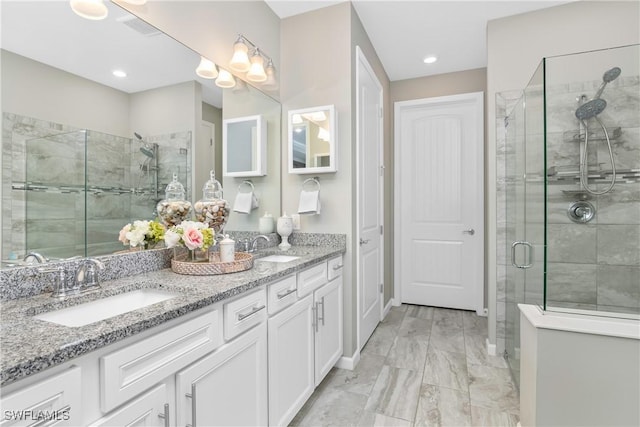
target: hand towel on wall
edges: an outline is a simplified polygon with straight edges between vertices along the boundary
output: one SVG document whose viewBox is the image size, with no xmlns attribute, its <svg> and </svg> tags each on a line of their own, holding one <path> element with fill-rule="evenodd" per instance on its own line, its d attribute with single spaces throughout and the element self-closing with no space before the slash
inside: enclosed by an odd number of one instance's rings
<svg viewBox="0 0 640 427">
<path fill-rule="evenodd" d="M 313 215 L 314 214 L 320 214 L 321 210 L 320 195 L 319 197 L 320 191 L 318 190 L 308 191 L 303 189 L 301 192 L 298 211 L 299 214 Z"/>
<path fill-rule="evenodd" d="M 247 214 L 251 213 L 252 210 L 258 208 L 259 204 L 254 192 L 250 191 L 245 193 L 239 192 L 236 195 L 234 203 L 233 211 L 240 213 Z"/>
</svg>

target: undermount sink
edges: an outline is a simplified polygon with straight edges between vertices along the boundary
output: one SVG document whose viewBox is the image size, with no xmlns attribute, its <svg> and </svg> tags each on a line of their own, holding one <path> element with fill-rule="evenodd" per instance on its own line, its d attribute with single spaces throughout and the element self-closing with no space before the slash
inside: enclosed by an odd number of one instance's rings
<svg viewBox="0 0 640 427">
<path fill-rule="evenodd" d="M 140 289 L 65 308 L 58 310 L 44 313 L 34 316 L 37 319 L 71 327 L 77 327 L 86 325 L 135 310 L 176 297 L 177 294 L 155 289 Z"/>
<path fill-rule="evenodd" d="M 280 263 L 284 263 L 292 261 L 297 259 L 301 257 L 297 256 L 283 255 L 270 255 L 265 257 L 257 259 L 257 261 L 263 261 Z"/>
</svg>

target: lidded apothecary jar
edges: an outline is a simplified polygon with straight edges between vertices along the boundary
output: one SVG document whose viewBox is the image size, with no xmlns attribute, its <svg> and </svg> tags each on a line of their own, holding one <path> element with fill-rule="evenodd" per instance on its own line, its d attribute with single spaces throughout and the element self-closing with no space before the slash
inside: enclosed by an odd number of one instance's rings
<svg viewBox="0 0 640 427">
<path fill-rule="evenodd" d="M 195 218 L 198 221 L 208 224 L 209 228 L 213 229 L 215 233 L 220 233 L 228 220 L 230 209 L 228 202 L 223 199 L 223 190 L 220 182 L 216 180 L 213 169 L 210 173 L 210 179 L 203 185 L 203 198 L 194 204 Z"/>
<path fill-rule="evenodd" d="M 191 203 L 184 198 L 186 193 L 183 186 L 178 180 L 176 174 L 173 174 L 173 179 L 167 186 L 165 190 L 165 199 L 161 200 L 157 205 L 157 212 L 159 217 L 165 226 L 170 227 L 180 224 L 189 215 L 191 208 Z"/>
</svg>

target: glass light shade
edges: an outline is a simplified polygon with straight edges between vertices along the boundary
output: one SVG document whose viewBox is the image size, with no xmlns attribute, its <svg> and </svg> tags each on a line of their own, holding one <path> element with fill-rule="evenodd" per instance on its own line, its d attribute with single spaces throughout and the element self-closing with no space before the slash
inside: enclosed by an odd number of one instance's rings
<svg viewBox="0 0 640 427">
<path fill-rule="evenodd" d="M 72 10 L 78 15 L 84 18 L 92 20 L 101 20 L 107 17 L 108 13 L 108 9 L 102 0 L 70 0 L 70 5 Z"/>
<path fill-rule="evenodd" d="M 234 78 L 229 71 L 226 70 L 221 68 L 219 72 L 218 78 L 216 79 L 215 83 L 218 87 L 225 88 L 232 88 L 234 87 L 236 83 Z"/>
<path fill-rule="evenodd" d="M 250 68 L 250 62 L 248 56 L 248 48 L 246 44 L 240 39 L 234 45 L 234 53 L 230 62 L 229 65 L 232 70 L 239 72 L 247 72 Z"/>
<path fill-rule="evenodd" d="M 203 57 L 202 56 L 200 62 L 196 70 L 196 74 L 201 77 L 207 79 L 214 79 L 218 76 L 218 72 L 214 63 L 211 61 Z"/>
<path fill-rule="evenodd" d="M 264 68 L 264 58 L 257 52 L 252 55 L 251 60 L 251 66 L 246 76 L 249 81 L 256 82 L 263 82 L 267 80 L 267 77 Z"/>
<path fill-rule="evenodd" d="M 263 84 L 263 88 L 270 90 L 274 90 L 277 89 L 278 85 L 277 81 L 275 77 L 275 69 L 271 60 L 270 60 L 265 70 L 267 78 L 265 82 Z"/>
</svg>

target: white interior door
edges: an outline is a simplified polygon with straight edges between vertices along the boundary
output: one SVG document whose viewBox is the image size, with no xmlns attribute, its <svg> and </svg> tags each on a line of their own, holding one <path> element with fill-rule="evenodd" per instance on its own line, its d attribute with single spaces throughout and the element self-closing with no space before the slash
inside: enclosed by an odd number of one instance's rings
<svg viewBox="0 0 640 427">
<path fill-rule="evenodd" d="M 383 278 L 383 236 L 382 232 L 383 216 L 382 136 L 382 87 L 371 67 L 358 46 L 356 59 L 357 99 L 357 147 L 358 169 L 358 203 L 357 208 L 359 249 L 357 254 L 358 288 L 359 349 L 364 346 L 381 319 L 383 298 L 382 290 Z"/>
<path fill-rule="evenodd" d="M 479 92 L 395 103 L 396 153 L 396 257 L 396 298 L 405 303 L 475 310 L 481 313 L 483 305 L 484 260 L 483 247 L 483 94 Z"/>
</svg>

